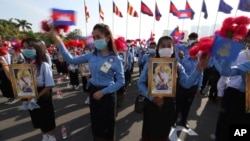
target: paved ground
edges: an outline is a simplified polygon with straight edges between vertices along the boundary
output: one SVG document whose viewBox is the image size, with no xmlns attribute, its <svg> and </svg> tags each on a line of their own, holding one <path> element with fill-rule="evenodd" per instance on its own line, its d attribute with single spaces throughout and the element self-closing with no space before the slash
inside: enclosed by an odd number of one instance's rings
<svg viewBox="0 0 250 141">
<path fill-rule="evenodd" d="M 66 80 L 59 84 L 53 89 L 54 93 L 60 89 L 63 93 L 63 99 L 58 99 L 55 95 L 53 96 L 57 127 L 56 130 L 56 137 L 58 141 L 62 140 L 60 132 L 60 128 L 63 124 L 66 126 L 69 136 L 65 141 L 92 141 L 90 122 L 89 108 L 84 103 L 86 96 L 82 91 L 82 86 L 77 90 L 68 89 L 66 86 L 68 81 Z M 219 109 L 219 105 L 214 103 L 207 102 L 207 97 L 200 95 L 195 98 L 189 117 L 189 123 L 193 131 L 186 131 L 179 127 L 171 134 L 171 138 L 174 141 L 210 141 L 214 140 L 214 134 L 216 121 Z M 21 102 L 11 105 L 3 104 L 7 101 L 1 94 L 0 99 L 0 141 L 37 141 L 41 140 L 40 131 L 33 129 L 28 112 L 21 109 Z M 117 125 L 116 135 L 117 141 L 139 141 L 142 127 L 142 115 L 133 112 L 135 97 L 139 93 L 136 84 L 138 77 L 138 68 L 135 66 L 135 72 L 132 78 L 132 85 L 127 92 L 124 105 L 118 109 Z M 57 77 L 55 74 L 55 80 Z"/>
</svg>

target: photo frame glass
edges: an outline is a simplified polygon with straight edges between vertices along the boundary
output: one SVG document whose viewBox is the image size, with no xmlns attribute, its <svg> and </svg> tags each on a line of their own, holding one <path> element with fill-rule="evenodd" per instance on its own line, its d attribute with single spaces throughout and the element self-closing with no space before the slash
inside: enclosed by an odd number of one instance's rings
<svg viewBox="0 0 250 141">
<path fill-rule="evenodd" d="M 149 62 L 148 81 L 148 91 L 150 96 L 155 97 L 175 97 L 176 89 L 177 70 L 176 59 L 172 58 L 150 58 Z"/>
<path fill-rule="evenodd" d="M 84 63 L 81 65 L 82 69 L 82 76 L 86 76 L 91 74 L 89 64 L 88 63 Z"/>
<path fill-rule="evenodd" d="M 118 53 L 119 57 L 123 60 L 123 65 L 125 66 L 126 63 L 127 65 L 127 51 L 122 51 Z"/>
<path fill-rule="evenodd" d="M 10 67 L 10 78 L 12 83 L 13 91 L 16 97 L 23 99 L 26 98 L 36 98 L 38 94 L 37 89 L 36 78 L 35 80 L 34 70 L 33 66 L 30 64 L 11 64 Z"/>
</svg>

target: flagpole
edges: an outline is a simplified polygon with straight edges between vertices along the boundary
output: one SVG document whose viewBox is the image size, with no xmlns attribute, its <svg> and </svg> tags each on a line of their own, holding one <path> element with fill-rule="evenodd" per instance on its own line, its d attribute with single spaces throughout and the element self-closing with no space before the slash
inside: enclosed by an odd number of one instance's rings
<svg viewBox="0 0 250 141">
<path fill-rule="evenodd" d="M 198 22 L 197 34 L 199 34 L 200 23 L 202 10 L 202 7 L 200 13 L 200 14 Z M 202 5 L 203 8 L 203 6 L 204 0 L 203 0 Z"/>
<path fill-rule="evenodd" d="M 115 32 L 114 31 L 114 11 L 112 13 L 112 30 L 113 36 Z M 112 5 L 113 5 L 113 10 L 114 8 L 114 7 L 113 3 L 115 2 L 113 1 Z"/>
<path fill-rule="evenodd" d="M 127 1 L 127 10 L 126 23 L 126 39 L 129 39 L 127 38 L 128 30 L 128 0 Z"/>
<path fill-rule="evenodd" d="M 98 0 L 99 10 L 99 24 L 100 22 L 100 0 Z"/>
<path fill-rule="evenodd" d="M 186 19 L 183 19 L 182 28 L 182 32 L 184 28 L 184 20 Z"/>
<path fill-rule="evenodd" d="M 215 31 L 217 19 L 218 16 L 219 6 L 217 12 L 214 25 L 213 32 Z"/>
<path fill-rule="evenodd" d="M 85 19 L 85 27 L 86 37 L 87 35 L 87 23 L 86 10 L 85 8 L 86 4 L 85 0 L 84 1 L 84 7 Z"/>
<path fill-rule="evenodd" d="M 167 33 L 169 30 L 169 25 L 170 13 L 170 9 L 169 10 L 168 18 L 167 27 Z M 171 2 L 171 0 L 170 1 L 169 8 L 170 8 Z M 169 34 L 168 32 L 167 34 Z"/>
<path fill-rule="evenodd" d="M 236 10 L 235 16 L 236 18 L 237 13 L 240 3 L 240 2 L 239 0 L 238 6 Z"/>
<path fill-rule="evenodd" d="M 139 40 L 141 37 L 141 32 L 140 34 L 141 30 L 141 9 L 140 10 L 140 15 L 139 28 Z M 141 4 L 140 7 L 141 8 Z M 142 1 L 141 2 L 142 4 Z"/>
<path fill-rule="evenodd" d="M 153 31 L 152 29 L 153 33 L 155 33 L 155 25 L 156 17 L 156 13 L 154 15 L 153 27 Z M 156 7 L 156 0 L 155 1 L 155 9 Z M 156 9 L 154 10 L 156 11 Z"/>
</svg>

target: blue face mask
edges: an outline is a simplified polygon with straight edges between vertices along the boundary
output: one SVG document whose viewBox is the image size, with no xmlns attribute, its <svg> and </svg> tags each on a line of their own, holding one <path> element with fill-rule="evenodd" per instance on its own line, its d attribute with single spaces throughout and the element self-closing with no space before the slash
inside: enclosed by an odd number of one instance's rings
<svg viewBox="0 0 250 141">
<path fill-rule="evenodd" d="M 154 49 L 149 48 L 148 51 L 150 54 L 155 54 L 156 52 L 156 50 Z"/>
<path fill-rule="evenodd" d="M 97 50 L 101 50 L 100 51 L 105 49 L 107 45 L 107 41 L 106 43 L 105 39 L 98 39 L 100 40 L 96 40 L 95 39 L 94 44 Z"/>
<path fill-rule="evenodd" d="M 27 49 L 23 49 L 23 51 L 22 51 L 24 56 L 30 59 L 34 58 L 36 55 L 36 50 Z"/>
</svg>

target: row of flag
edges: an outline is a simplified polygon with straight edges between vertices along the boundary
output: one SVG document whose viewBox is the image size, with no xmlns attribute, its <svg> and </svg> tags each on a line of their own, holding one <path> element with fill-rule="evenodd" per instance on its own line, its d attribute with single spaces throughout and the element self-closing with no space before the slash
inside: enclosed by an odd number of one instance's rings
<svg viewBox="0 0 250 141">
<path fill-rule="evenodd" d="M 172 1 L 170 0 L 170 10 L 169 12 L 180 19 L 184 19 L 188 18 L 193 19 L 195 13 L 189 4 L 187 0 L 186 3 L 186 5 L 184 10 L 178 10 Z M 157 3 L 155 3 L 155 12 L 153 13 L 151 9 L 142 1 L 141 2 L 141 13 L 145 14 L 153 17 L 155 14 L 155 19 L 156 21 L 160 21 L 161 16 L 162 16 L 160 11 L 158 8 Z M 221 12 L 228 14 L 230 14 L 233 8 L 223 0 L 220 0 L 218 11 Z M 250 12 L 250 0 L 241 0 L 239 1 L 238 10 L 239 10 L 247 12 Z M 138 14 L 138 13 L 128 1 L 127 8 L 127 12 L 130 16 L 135 17 L 139 17 Z M 113 0 L 113 13 L 119 17 L 123 18 L 123 15 Z M 203 0 L 202 5 L 201 11 L 204 13 L 204 18 L 207 19 L 208 17 L 208 13 L 206 5 L 205 0 Z M 86 4 L 84 0 L 85 15 L 86 21 L 87 23 L 88 21 L 88 20 L 90 17 L 90 15 Z M 100 2 L 99 3 L 99 14 L 100 18 L 104 21 L 104 11 L 102 10 Z"/>
</svg>

